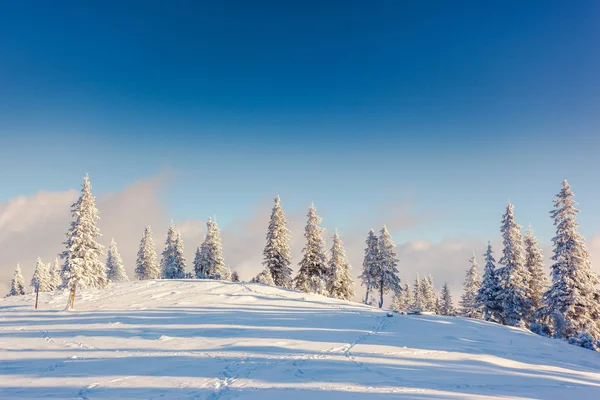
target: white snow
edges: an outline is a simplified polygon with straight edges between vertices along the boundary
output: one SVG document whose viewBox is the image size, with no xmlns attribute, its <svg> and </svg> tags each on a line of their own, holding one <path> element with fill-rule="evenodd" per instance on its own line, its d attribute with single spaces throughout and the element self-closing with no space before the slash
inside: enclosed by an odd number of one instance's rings
<svg viewBox="0 0 600 400">
<path fill-rule="evenodd" d="M 544 338 L 523 330 L 482 321 L 453 317 L 407 315 L 395 314 L 391 319 L 382 311 L 360 304 L 261 285 L 202 280 L 148 280 L 108 285 L 108 289 L 83 289 L 77 295 L 74 312 L 63 312 L 68 293 L 40 293 L 39 311 L 33 311 L 33 295 L 11 297 L 0 300 L 0 398 L 154 399 L 158 398 L 197 399 L 384 399 L 484 399 L 491 398 L 600 399 L 600 354 L 556 340 Z"/>
</svg>

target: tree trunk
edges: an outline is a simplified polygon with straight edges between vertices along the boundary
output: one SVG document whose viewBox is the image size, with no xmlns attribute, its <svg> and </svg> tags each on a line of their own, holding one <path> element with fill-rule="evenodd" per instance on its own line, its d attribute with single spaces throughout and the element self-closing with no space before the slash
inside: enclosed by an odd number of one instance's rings
<svg viewBox="0 0 600 400">
<path fill-rule="evenodd" d="M 76 291 L 76 285 L 73 285 L 71 289 L 71 290 L 68 303 L 67 306 L 67 310 L 71 310 L 73 309 Z"/>
<path fill-rule="evenodd" d="M 369 289 L 367 288 L 365 297 L 364 304 L 368 305 Z"/>
<path fill-rule="evenodd" d="M 38 308 L 38 304 L 39 290 L 39 286 L 36 288 L 36 292 L 35 305 L 34 309 L 37 309 Z"/>
<path fill-rule="evenodd" d="M 381 280 L 380 285 L 380 295 L 379 308 L 382 308 L 383 304 L 384 287 L 383 280 Z"/>
</svg>

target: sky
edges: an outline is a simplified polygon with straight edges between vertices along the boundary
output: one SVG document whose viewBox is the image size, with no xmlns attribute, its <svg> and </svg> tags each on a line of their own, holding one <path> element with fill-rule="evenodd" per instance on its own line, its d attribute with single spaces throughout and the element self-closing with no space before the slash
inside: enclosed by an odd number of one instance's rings
<svg viewBox="0 0 600 400">
<path fill-rule="evenodd" d="M 412 274 L 419 264 L 459 283 L 471 251 L 482 254 L 487 240 L 498 241 L 500 220 L 508 201 L 514 202 L 518 222 L 534 229 L 549 252 L 553 228 L 548 212 L 563 179 L 569 179 L 580 205 L 581 232 L 600 248 L 599 166 L 600 71 L 600 3 L 596 1 L 456 1 L 304 1 L 300 2 L 188 1 L 25 1 L 0 3 L 0 247 L 0 275 L 9 277 L 16 261 L 30 265 L 37 255 L 60 252 L 61 235 L 68 227 L 68 205 L 88 172 L 100 202 L 109 205 L 99 213 L 107 220 L 107 233 L 134 249 L 144 224 L 154 222 L 161 234 L 169 219 L 190 230 L 187 248 L 192 251 L 201 239 L 204 220 L 213 215 L 231 237 L 229 255 L 250 268 L 259 268 L 261 246 L 273 197 L 279 193 L 285 210 L 297 220 L 298 254 L 301 248 L 302 218 L 313 201 L 329 233 L 337 227 L 352 245 L 353 264 L 358 268 L 367 230 L 388 224 L 401 251 L 419 251 L 400 260 Z M 235 240 L 252 243 L 253 248 L 238 248 Z M 20 226 L 23 219 L 32 219 L 25 228 Z M 119 206 L 115 198 L 132 205 Z"/>
</svg>

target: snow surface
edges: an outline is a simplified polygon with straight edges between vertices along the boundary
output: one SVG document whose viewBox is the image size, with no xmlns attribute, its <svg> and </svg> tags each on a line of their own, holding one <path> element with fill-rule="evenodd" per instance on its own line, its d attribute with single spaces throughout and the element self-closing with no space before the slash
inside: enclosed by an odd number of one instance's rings
<svg viewBox="0 0 600 400">
<path fill-rule="evenodd" d="M 398 399 L 481 399 L 491 398 L 600 399 L 600 354 L 555 340 L 543 338 L 526 331 L 476 320 L 437 316 L 395 315 L 390 318 L 384 312 L 359 304 L 260 285 L 202 280 L 152 280 L 112 284 L 106 290 L 81 290 L 75 301 L 75 311 L 64 312 L 68 293 L 40 293 L 40 310 L 33 311 L 33 295 L 18 296 L 0 300 L 0 398 L 154 399 L 159 398 L 205 399 Z"/>
</svg>

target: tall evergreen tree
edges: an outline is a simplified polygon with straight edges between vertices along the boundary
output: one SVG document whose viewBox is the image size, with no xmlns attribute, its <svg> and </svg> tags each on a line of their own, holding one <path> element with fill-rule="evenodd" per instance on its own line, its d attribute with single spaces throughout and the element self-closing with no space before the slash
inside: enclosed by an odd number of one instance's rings
<svg viewBox="0 0 600 400">
<path fill-rule="evenodd" d="M 204 274 L 203 278 L 222 280 L 231 280 L 231 271 L 225 264 L 222 252 L 222 247 L 219 227 L 216 222 L 209 218 L 207 225 L 207 233 L 203 242 L 200 248 L 200 261 L 198 270 L 200 271 L 200 275 Z"/>
<path fill-rule="evenodd" d="M 165 242 L 165 248 L 162 253 L 161 266 L 161 275 L 163 279 L 185 279 L 185 258 L 183 254 L 183 243 L 179 233 L 175 230 L 175 226 L 172 222 L 167 233 L 167 238 Z"/>
<path fill-rule="evenodd" d="M 49 264 L 48 267 L 50 276 L 51 286 L 51 290 L 55 290 L 61 288 L 63 285 L 61 274 L 61 266 L 59 260 L 57 256 L 52 264 Z"/>
<path fill-rule="evenodd" d="M 477 293 L 476 300 L 477 307 L 480 307 L 483 317 L 487 321 L 502 322 L 502 308 L 500 298 L 500 283 L 497 274 L 495 263 L 496 261 L 494 257 L 491 242 L 488 242 L 487 252 L 484 254 L 486 265 L 485 263 L 483 279 L 480 287 Z"/>
<path fill-rule="evenodd" d="M 139 280 L 157 279 L 160 275 L 160 268 L 158 262 L 152 235 L 152 231 L 150 226 L 147 226 L 144 230 L 137 256 L 135 275 Z"/>
<path fill-rule="evenodd" d="M 324 248 L 325 242 L 322 236 L 323 229 L 319 225 L 322 220 L 316 213 L 315 204 L 311 204 L 307 215 L 308 219 L 304 234 L 306 240 L 306 244 L 302 251 L 303 255 L 302 259 L 299 264 L 300 268 L 295 280 L 295 286 L 297 290 L 315 293 L 326 292 L 326 282 L 328 274 L 327 265 L 327 261 Z"/>
<path fill-rule="evenodd" d="M 383 226 L 380 231 L 380 235 L 378 240 L 379 254 L 379 267 L 374 275 L 376 279 L 377 287 L 380 296 L 379 301 L 379 308 L 383 308 L 384 294 L 390 291 L 394 291 L 399 290 L 400 281 L 397 268 L 398 262 L 396 247 L 386 226 Z"/>
<path fill-rule="evenodd" d="M 206 279 L 207 277 L 206 271 L 204 271 L 203 255 L 202 257 L 203 252 L 201 251 L 200 247 L 197 247 L 194 258 L 193 263 L 195 278 L 200 279 Z"/>
<path fill-rule="evenodd" d="M 481 283 L 479 277 L 478 265 L 474 252 L 472 256 L 469 260 L 471 264 L 470 268 L 467 271 L 464 283 L 464 291 L 460 301 L 461 311 L 462 315 L 469 318 L 481 318 L 481 311 L 477 304 L 476 299 L 477 294 L 480 288 Z"/>
<path fill-rule="evenodd" d="M 544 267 L 542 254 L 536 238 L 532 229 L 530 228 L 526 233 L 524 238 L 525 254 L 525 267 L 528 272 L 529 293 L 533 311 L 540 310 L 543 306 L 543 294 L 549 289 L 549 285 L 547 275 L 544 270 Z"/>
<path fill-rule="evenodd" d="M 578 231 L 577 215 L 579 211 L 576 207 L 577 203 L 573 199 L 574 195 L 566 179 L 562 184 L 562 188 L 554 201 L 554 210 L 550 211 L 557 231 L 552 240 L 554 246 L 552 259 L 554 263 L 551 267 L 551 285 L 549 289 L 544 295 L 546 314 L 552 317 L 554 336 L 568 339 L 573 343 L 586 347 L 595 347 L 600 335 L 600 311 L 599 296 L 596 287 L 600 282 L 598 275 L 593 272 L 591 265 L 590 256 L 584 239 Z"/>
<path fill-rule="evenodd" d="M 104 264 L 100 259 L 102 252 L 102 247 L 96 240 L 101 234 L 96 224 L 99 219 L 94 197 L 91 191 L 92 187 L 87 174 L 84 179 L 81 195 L 77 201 L 72 206 L 72 215 L 74 219 L 66 236 L 66 250 L 60 255 L 64 260 L 62 271 L 62 277 L 66 287 L 70 289 L 70 294 L 67 309 L 72 309 L 74 302 L 77 287 L 83 287 L 102 288 L 107 286 L 108 281 Z"/>
<path fill-rule="evenodd" d="M 106 263 L 107 275 L 109 282 L 124 282 L 129 280 L 126 274 L 122 259 L 117 247 L 116 242 L 112 238 L 107 255 L 107 259 Z"/>
<path fill-rule="evenodd" d="M 424 311 L 436 311 L 436 298 L 434 284 L 432 276 L 428 274 L 428 276 L 422 279 L 420 284 L 422 307 L 420 308 Z"/>
<path fill-rule="evenodd" d="M 263 265 L 269 268 L 276 286 L 287 288 L 292 288 L 292 272 L 291 266 L 290 237 L 286 218 L 280 203 L 280 196 L 275 197 L 275 204 L 273 208 L 266 238 L 266 245 L 263 252 L 264 261 Z"/>
<path fill-rule="evenodd" d="M 502 319 L 505 324 L 513 326 L 520 326 L 525 327 L 531 316 L 532 312 L 531 301 L 528 297 L 528 274 L 525 268 L 525 263 L 522 244 L 521 226 L 516 223 L 514 213 L 514 206 L 509 203 L 506 212 L 503 216 L 501 229 L 503 240 L 503 255 L 499 262 L 504 265 L 498 272 L 500 286 L 499 299 L 502 305 Z"/>
<path fill-rule="evenodd" d="M 344 300 L 351 300 L 354 296 L 354 284 L 350 272 L 351 266 L 346 260 L 345 251 L 341 240 L 337 231 L 336 231 L 333 237 L 333 244 L 331 250 L 331 256 L 329 262 L 329 276 L 327 289 L 330 296 L 336 298 Z"/>
<path fill-rule="evenodd" d="M 369 295 L 377 285 L 376 277 L 374 274 L 379 268 L 380 261 L 378 239 L 373 229 L 370 229 L 366 242 L 367 246 L 365 250 L 365 256 L 363 262 L 363 270 L 360 276 L 361 281 L 361 285 L 366 287 L 364 304 L 369 304 Z"/>
<path fill-rule="evenodd" d="M 413 308 L 416 310 L 424 310 L 424 300 L 422 294 L 423 291 L 421 287 L 422 283 L 422 281 L 420 278 L 418 274 L 417 273 L 416 278 L 414 284 L 414 301 Z"/>
<path fill-rule="evenodd" d="M 439 308 L 438 313 L 442 315 L 451 316 L 455 314 L 455 312 L 451 295 L 450 290 L 446 282 L 444 282 L 441 293 L 439 304 Z"/>
<path fill-rule="evenodd" d="M 10 291 L 7 297 L 12 296 L 25 295 L 25 283 L 19 264 L 17 264 L 11 282 Z"/>
</svg>

